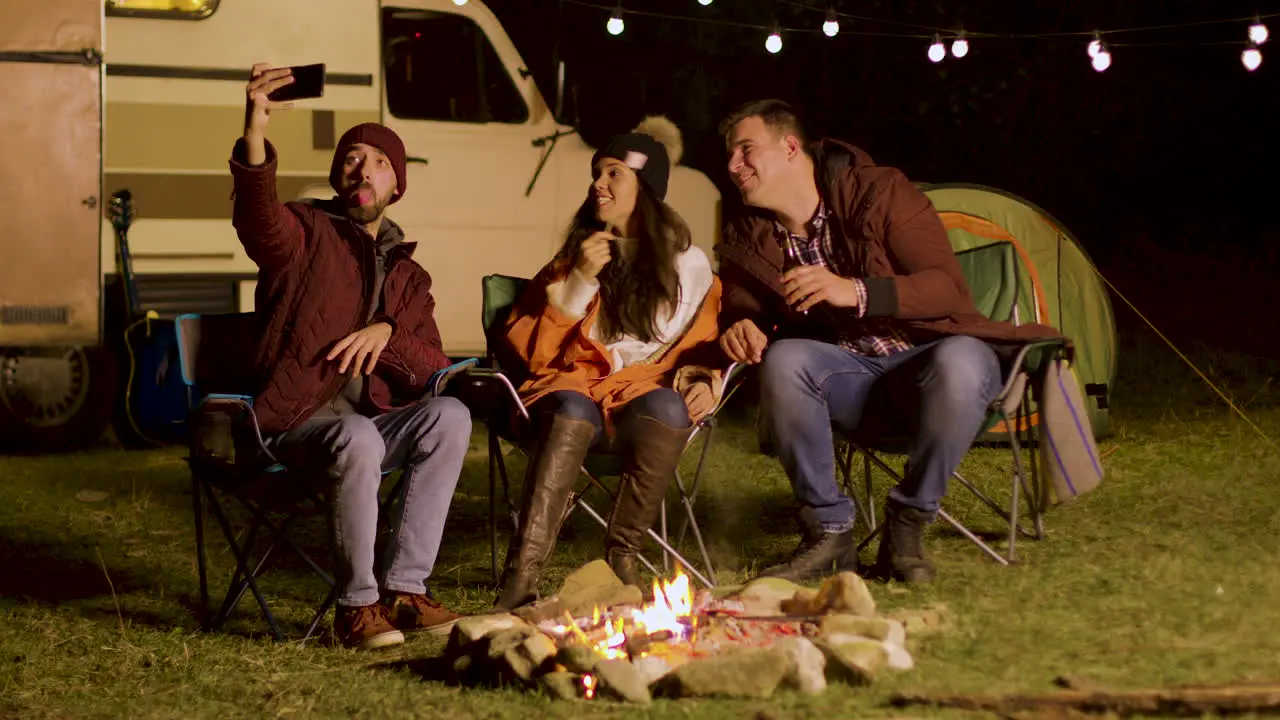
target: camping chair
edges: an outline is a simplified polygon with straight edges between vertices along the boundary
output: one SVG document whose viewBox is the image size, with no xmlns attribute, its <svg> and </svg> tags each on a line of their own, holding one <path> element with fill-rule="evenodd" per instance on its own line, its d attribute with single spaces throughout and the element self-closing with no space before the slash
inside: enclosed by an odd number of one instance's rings
<svg viewBox="0 0 1280 720">
<path fill-rule="evenodd" d="M 486 337 L 486 360 L 483 367 L 470 367 L 466 373 L 488 389 L 479 415 L 484 417 L 488 431 L 491 567 L 494 582 L 498 582 L 496 484 L 500 477 L 508 515 L 514 528 L 520 521 L 509 491 L 509 481 L 499 440 L 507 440 L 524 451 L 519 438 L 519 428 L 510 427 L 512 414 L 519 413 L 519 424 L 529 421 L 529 415 L 515 390 L 523 371 L 513 361 L 501 362 L 495 349 L 500 347 L 500 336 L 508 316 L 529 282 L 525 279 L 502 275 L 490 275 L 483 278 L 482 322 Z M 739 367 L 731 366 L 725 374 L 721 400 L 715 408 L 691 428 L 685 452 L 700 435 L 704 437 L 692 484 L 687 484 L 677 470 L 674 482 L 684 514 L 675 545 L 668 541 L 667 509 L 665 500 L 661 507 L 658 532 L 649 527 L 648 534 L 663 551 L 663 567 L 673 560 L 705 586 L 714 587 L 714 569 L 694 512 L 694 504 L 701 481 L 702 472 L 720 410 L 737 386 Z M 617 476 L 621 471 L 621 461 L 614 453 L 594 451 L 584 461 L 582 471 L 588 483 L 570 495 L 570 512 L 579 508 L 607 530 L 608 523 L 586 500 L 585 495 L 593 486 L 613 498 L 613 493 L 600 481 L 602 477 Z M 692 531 L 703 565 L 703 573 L 676 550 L 687 530 Z M 642 555 L 638 558 L 651 572 L 658 573 L 657 568 Z"/>
<path fill-rule="evenodd" d="M 316 610 L 302 641 L 311 638 L 325 614 L 334 605 L 339 591 L 331 574 L 291 539 L 291 532 L 301 519 L 311 514 L 328 515 L 329 503 L 320 489 L 325 486 L 324 478 L 300 477 L 276 460 L 264 442 L 254 410 L 250 339 L 257 336 L 253 313 L 207 315 L 185 314 L 176 317 L 180 370 L 187 389 L 190 427 L 188 464 L 191 469 L 202 629 L 219 631 L 247 591 L 253 595 L 276 641 L 286 638 L 258 582 L 278 548 L 283 547 L 301 559 L 329 588 L 328 595 Z M 204 523 L 206 505 L 219 526 L 236 562 L 220 608 L 211 617 Z M 224 501 L 233 501 L 251 515 L 242 539 L 230 520 Z M 436 373 L 429 384 L 429 392 L 436 395 L 447 380 L 475 360 L 468 360 Z M 399 492 L 399 481 L 379 507 L 383 518 Z"/>
<path fill-rule="evenodd" d="M 1016 539 L 1019 534 L 1037 540 L 1043 539 L 1043 513 L 1048 501 L 1035 452 L 1028 452 L 1026 465 L 1023 450 L 1034 443 L 1032 435 L 1031 391 L 1048 361 L 1068 355 L 1066 340 L 1053 339 L 1025 343 L 1018 347 L 1008 369 L 1005 384 L 990 405 L 982 427 L 974 442 L 979 441 L 992 430 L 1004 430 L 1011 455 L 1010 503 L 1007 509 L 956 470 L 952 477 L 1007 523 L 1008 553 L 1002 555 L 943 509 L 938 515 L 998 563 L 1006 565 L 1015 560 Z M 1019 292 L 1016 251 L 1010 243 L 999 242 L 956 253 L 957 259 L 979 310 L 989 318 L 1018 324 L 1017 307 Z M 860 428 L 838 439 L 837 461 L 842 481 L 860 516 L 866 519 L 868 533 L 858 546 L 859 553 L 884 528 L 875 521 L 871 467 L 876 466 L 900 483 L 901 476 L 878 457 L 876 453 L 899 449 L 900 438 L 879 437 Z M 864 492 L 860 500 L 852 474 L 853 458 L 858 454 L 863 456 Z M 1020 507 L 1024 500 L 1033 528 L 1024 528 L 1019 519 Z"/>
</svg>

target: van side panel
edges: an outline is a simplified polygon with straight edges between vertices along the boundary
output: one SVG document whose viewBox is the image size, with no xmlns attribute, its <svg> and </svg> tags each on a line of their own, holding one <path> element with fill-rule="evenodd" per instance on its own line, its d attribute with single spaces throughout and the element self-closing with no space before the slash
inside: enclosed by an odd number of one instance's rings
<svg viewBox="0 0 1280 720">
<path fill-rule="evenodd" d="M 4 138 L 4 172 L 0 172 L 0 194 L 7 210 L 0 236 L 0 346 L 95 345 L 101 341 L 100 312 L 101 303 L 100 232 L 104 200 L 101 194 L 101 70 L 102 6 L 100 0 L 59 0 L 50 3 L 0 3 L 0 94 L 6 109 L 0 116 L 0 138 Z"/>
</svg>

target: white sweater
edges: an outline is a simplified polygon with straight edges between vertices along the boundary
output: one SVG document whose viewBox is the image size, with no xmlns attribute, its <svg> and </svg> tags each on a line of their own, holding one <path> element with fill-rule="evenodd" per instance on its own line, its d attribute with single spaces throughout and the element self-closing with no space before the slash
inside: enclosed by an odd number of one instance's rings
<svg viewBox="0 0 1280 720">
<path fill-rule="evenodd" d="M 657 322 L 657 338 L 647 343 L 633 336 L 625 335 L 611 343 L 604 343 L 601 337 L 598 323 L 593 323 L 588 334 L 588 338 L 602 343 L 609 356 L 611 367 L 610 374 L 644 361 L 667 343 L 680 337 L 698 313 L 703 301 L 713 282 L 713 273 L 705 253 L 698 247 L 692 245 L 675 259 L 679 283 L 679 301 L 675 311 Z M 548 286 L 548 301 L 562 313 L 572 318 L 579 319 L 585 316 L 600 287 L 596 279 L 587 277 L 574 268 L 564 280 Z"/>
</svg>

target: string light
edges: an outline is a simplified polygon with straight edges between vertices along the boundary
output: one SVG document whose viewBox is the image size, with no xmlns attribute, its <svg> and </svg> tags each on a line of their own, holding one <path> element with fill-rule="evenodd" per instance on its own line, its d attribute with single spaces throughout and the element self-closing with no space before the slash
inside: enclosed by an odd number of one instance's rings
<svg viewBox="0 0 1280 720">
<path fill-rule="evenodd" d="M 1251 72 L 1256 70 L 1260 65 L 1262 61 L 1262 55 L 1260 51 L 1255 45 L 1252 44 L 1242 52 L 1241 60 L 1245 68 Z"/>
<path fill-rule="evenodd" d="M 610 35 L 619 36 L 625 29 L 625 23 L 622 17 L 622 8 L 620 4 L 615 10 L 609 20 L 607 21 L 606 28 Z"/>
<path fill-rule="evenodd" d="M 1093 38 L 1088 45 L 1087 52 L 1091 59 L 1095 58 L 1102 49 L 1102 44 L 1098 30 L 1093 32 Z"/>
<path fill-rule="evenodd" d="M 1269 36 L 1268 28 L 1261 22 L 1260 18 L 1255 17 L 1253 24 L 1249 27 L 1248 34 L 1250 41 L 1256 46 L 1260 46 L 1266 42 Z"/>
<path fill-rule="evenodd" d="M 703 6 L 708 6 L 712 4 L 713 0 L 698 0 L 699 4 Z"/>
<path fill-rule="evenodd" d="M 960 30 L 952 44 L 951 49 L 952 55 L 956 58 L 962 58 L 966 56 L 969 50 L 969 46 L 963 30 Z"/>
<path fill-rule="evenodd" d="M 933 42 L 929 48 L 928 53 L 928 57 L 931 62 L 937 63 L 943 60 L 946 54 L 946 50 L 938 33 L 933 36 Z"/>
<path fill-rule="evenodd" d="M 839 31 L 839 23 L 835 8 L 830 8 L 827 13 L 826 18 L 822 26 L 823 33 L 828 37 L 835 37 Z"/>
<path fill-rule="evenodd" d="M 1092 65 L 1096 72 L 1102 72 L 1109 68 L 1112 60 L 1111 55 L 1105 43 L 1099 42 L 1098 47 L 1092 58 Z"/>
<path fill-rule="evenodd" d="M 468 0 L 453 0 L 453 3 L 457 6 L 461 7 L 467 4 Z"/>
<path fill-rule="evenodd" d="M 774 29 L 767 38 L 765 43 L 765 47 L 768 52 L 772 54 L 776 54 L 781 51 L 783 45 L 782 41 L 780 28 L 775 25 Z"/>
</svg>

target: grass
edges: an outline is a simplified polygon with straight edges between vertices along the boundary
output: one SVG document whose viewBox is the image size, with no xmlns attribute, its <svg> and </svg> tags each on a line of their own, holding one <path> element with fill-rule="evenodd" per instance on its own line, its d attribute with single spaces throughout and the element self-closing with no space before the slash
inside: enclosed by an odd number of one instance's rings
<svg viewBox="0 0 1280 720">
<path fill-rule="evenodd" d="M 1020 544 L 1020 565 L 1001 569 L 961 538 L 936 525 L 926 542 L 941 571 L 939 581 L 927 588 L 872 587 L 882 607 L 914 607 L 945 601 L 955 620 L 953 628 L 914 647 L 917 668 L 861 690 L 835 686 L 816 699 L 784 692 L 767 701 L 661 701 L 644 710 L 605 703 L 563 703 L 526 691 L 452 687 L 424 675 L 411 660 L 439 655 L 443 641 L 420 637 L 381 655 L 269 641 L 248 597 L 224 634 L 200 633 L 195 611 L 197 585 L 188 477 L 181 451 L 98 451 L 62 457 L 0 457 L 0 716 L 31 718 L 96 717 L 437 717 L 464 718 L 629 716 L 758 718 L 903 715 L 884 703 L 893 691 L 1040 691 L 1064 674 L 1116 689 L 1280 679 L 1280 591 L 1279 494 L 1280 454 L 1230 413 L 1170 354 L 1139 346 L 1129 348 L 1113 406 L 1114 436 L 1103 442 L 1108 477 L 1098 491 L 1049 513 L 1046 542 Z M 723 582 L 736 582 L 786 553 L 795 541 L 789 488 L 775 461 L 756 454 L 747 422 L 727 422 L 709 459 L 699 510 Z M 468 613 L 486 609 L 495 595 L 488 584 L 487 503 L 483 436 L 477 432 L 453 508 L 432 588 L 449 604 Z M 1214 355 L 1206 364 L 1271 437 L 1280 437 L 1280 405 L 1267 368 L 1245 359 Z M 325 589 L 293 562 L 265 586 L 290 630 L 303 626 Z M 586 517 L 575 513 L 553 560 L 547 584 L 600 553 L 601 533 Z M 964 463 L 969 476 L 997 489 L 1007 456 L 996 450 L 977 450 Z M 997 526 L 957 489 L 948 502 L 954 514 L 985 530 Z M 215 591 L 224 583 L 232 561 L 221 542 L 211 543 Z M 304 546 L 324 549 L 322 526 L 305 525 Z"/>
</svg>

